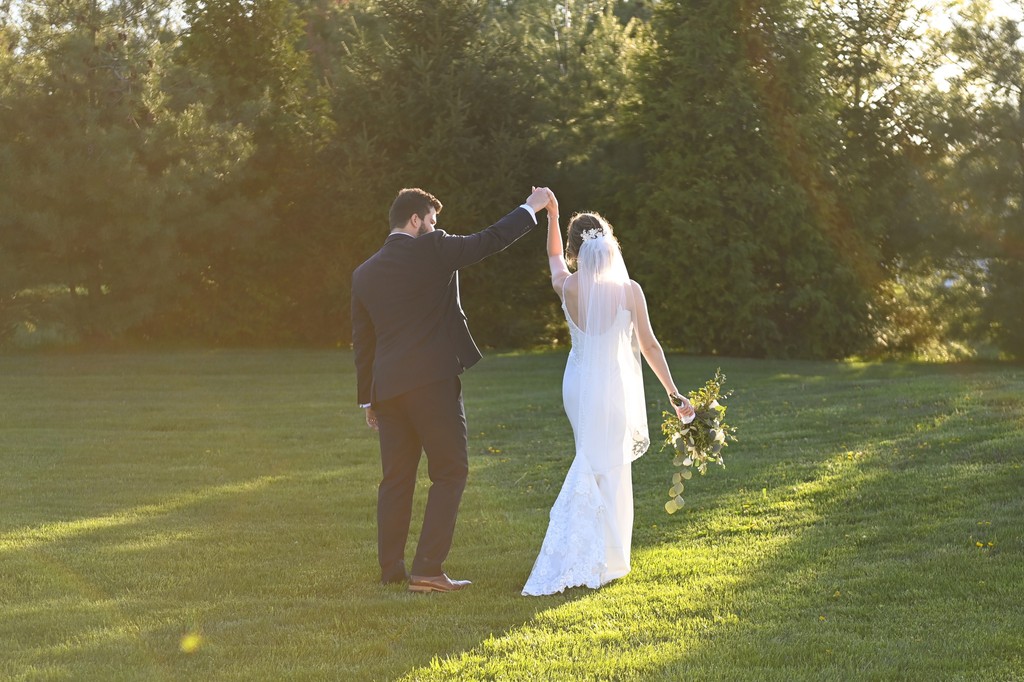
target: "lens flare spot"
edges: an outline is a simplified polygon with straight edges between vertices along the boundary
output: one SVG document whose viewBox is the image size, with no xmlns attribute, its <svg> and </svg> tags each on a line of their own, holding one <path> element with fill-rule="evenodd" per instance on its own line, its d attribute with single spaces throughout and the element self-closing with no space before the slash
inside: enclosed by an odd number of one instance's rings
<svg viewBox="0 0 1024 682">
<path fill-rule="evenodd" d="M 183 653 L 190 654 L 195 653 L 201 646 L 203 642 L 201 636 L 197 633 L 187 633 L 181 638 L 180 649 Z"/>
</svg>

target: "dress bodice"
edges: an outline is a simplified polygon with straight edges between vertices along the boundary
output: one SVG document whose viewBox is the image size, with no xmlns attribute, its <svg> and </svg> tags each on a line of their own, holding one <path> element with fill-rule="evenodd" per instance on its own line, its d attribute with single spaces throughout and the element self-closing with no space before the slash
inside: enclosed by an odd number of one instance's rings
<svg viewBox="0 0 1024 682">
<path fill-rule="evenodd" d="M 571 346 L 569 356 L 569 361 L 578 365 L 581 361 L 582 353 L 587 337 L 591 335 L 579 327 L 573 320 L 563 300 L 561 307 L 565 317 L 570 333 Z M 632 316 L 629 310 L 620 307 L 617 313 L 615 320 L 612 326 L 600 335 L 626 333 L 632 333 Z"/>
</svg>

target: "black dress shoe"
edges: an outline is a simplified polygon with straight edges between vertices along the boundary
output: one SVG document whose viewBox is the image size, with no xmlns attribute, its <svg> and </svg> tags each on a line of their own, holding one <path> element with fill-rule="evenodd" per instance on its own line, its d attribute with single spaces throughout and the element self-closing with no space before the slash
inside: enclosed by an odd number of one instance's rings
<svg viewBox="0 0 1024 682">
<path fill-rule="evenodd" d="M 397 573 L 381 578 L 381 585 L 403 584 L 409 581 L 409 577 L 407 573 Z"/>
</svg>

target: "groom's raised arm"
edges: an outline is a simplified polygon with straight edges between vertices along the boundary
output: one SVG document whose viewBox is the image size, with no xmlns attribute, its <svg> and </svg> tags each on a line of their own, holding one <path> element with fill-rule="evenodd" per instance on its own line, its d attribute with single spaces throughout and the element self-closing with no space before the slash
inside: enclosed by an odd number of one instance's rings
<svg viewBox="0 0 1024 682">
<path fill-rule="evenodd" d="M 535 225 L 535 217 L 524 207 L 520 206 L 493 225 L 479 232 L 468 235 L 452 235 L 441 232 L 437 245 L 439 256 L 448 269 L 457 270 L 473 264 L 504 249 L 529 232 Z"/>
<path fill-rule="evenodd" d="M 449 235 L 442 232 L 437 242 L 438 253 L 443 263 L 451 270 L 457 270 L 477 262 L 504 249 L 529 232 L 537 224 L 536 213 L 547 205 L 548 195 L 547 188 L 536 188 L 524 204 L 523 204 L 486 229 L 470 235 Z"/>
</svg>

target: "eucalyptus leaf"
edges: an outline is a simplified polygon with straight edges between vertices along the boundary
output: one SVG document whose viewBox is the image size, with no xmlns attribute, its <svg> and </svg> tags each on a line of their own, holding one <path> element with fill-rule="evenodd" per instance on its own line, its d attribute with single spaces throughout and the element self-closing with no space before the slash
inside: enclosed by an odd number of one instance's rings
<svg viewBox="0 0 1024 682">
<path fill-rule="evenodd" d="M 696 417 L 689 425 L 682 425 L 674 413 L 665 411 L 661 430 L 665 437 L 662 447 L 673 452 L 672 464 L 683 469 L 673 474 L 671 487 L 668 492 L 671 498 L 665 509 L 672 513 L 683 506 L 684 481 L 692 480 L 694 469 L 703 476 L 706 472 L 710 462 L 725 466 L 721 453 L 731 440 L 735 440 L 734 428 L 725 422 L 725 407 L 722 403 L 732 392 L 721 393 L 725 378 L 719 368 L 714 377 L 697 390 L 689 393 L 690 400 L 694 407 Z"/>
</svg>

